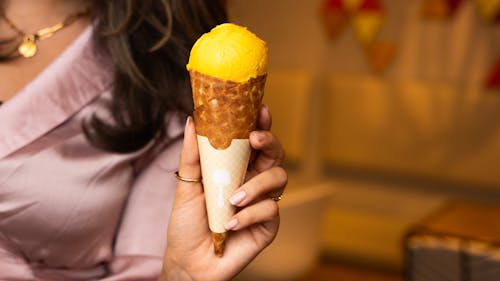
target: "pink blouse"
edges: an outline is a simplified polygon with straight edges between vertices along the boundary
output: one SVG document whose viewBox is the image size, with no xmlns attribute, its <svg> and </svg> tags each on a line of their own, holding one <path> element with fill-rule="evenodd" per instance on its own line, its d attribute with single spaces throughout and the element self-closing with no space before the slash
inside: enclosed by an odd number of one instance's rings
<svg viewBox="0 0 500 281">
<path fill-rule="evenodd" d="M 173 140 L 155 154 L 151 145 L 135 153 L 121 154 L 108 153 L 91 146 L 85 138 L 81 128 L 81 121 L 93 113 L 104 115 L 103 101 L 110 96 L 113 73 L 110 61 L 95 52 L 92 36 L 93 28 L 89 27 L 48 67 L 19 93 L 0 107 L 0 280 L 155 280 L 160 273 L 163 252 L 166 242 L 166 231 L 177 180 L 171 175 L 177 166 L 183 128 L 179 118 L 173 115 L 169 118 L 167 134 Z"/>
</svg>

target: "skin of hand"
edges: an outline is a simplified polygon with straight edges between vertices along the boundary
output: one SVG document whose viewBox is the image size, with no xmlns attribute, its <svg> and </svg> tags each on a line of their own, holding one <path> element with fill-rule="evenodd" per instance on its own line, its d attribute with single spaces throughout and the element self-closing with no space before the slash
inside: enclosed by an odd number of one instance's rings
<svg viewBox="0 0 500 281">
<path fill-rule="evenodd" d="M 276 235 L 279 227 L 279 208 L 277 202 L 270 198 L 270 194 L 282 194 L 287 182 L 287 174 L 281 166 L 284 158 L 284 153 L 278 139 L 269 131 L 271 124 L 271 116 L 267 107 L 263 105 L 259 114 L 258 130 L 251 133 L 249 139 L 252 147 L 256 152 L 247 171 L 246 182 L 234 192 L 230 200 L 232 204 L 238 207 L 238 211 L 232 219 L 226 224 L 226 228 L 231 232 L 226 242 L 226 248 L 223 256 L 219 257 L 214 254 L 213 243 L 208 225 L 202 183 L 190 183 L 179 181 L 168 230 L 167 243 L 162 274 L 159 281 L 186 280 L 229 280 L 235 276 L 265 248 L 272 242 Z M 179 174 L 184 177 L 191 178 L 201 178 L 201 173 L 194 122 L 189 117 L 186 126 L 183 147 L 181 153 L 179 167 Z"/>
</svg>

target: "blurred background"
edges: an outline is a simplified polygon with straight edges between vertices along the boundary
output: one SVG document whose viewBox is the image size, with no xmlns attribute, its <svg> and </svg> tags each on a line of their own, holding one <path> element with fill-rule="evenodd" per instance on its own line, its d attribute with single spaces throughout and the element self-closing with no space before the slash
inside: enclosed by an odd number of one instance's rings
<svg viewBox="0 0 500 281">
<path fill-rule="evenodd" d="M 500 36 L 500 1 L 496 0 L 255 0 L 229 0 L 230 21 L 247 26 L 269 44 L 270 58 L 265 100 L 273 114 L 273 132 L 280 137 L 287 154 L 286 166 L 291 177 L 281 205 L 282 226 L 275 243 L 258 258 L 238 279 L 247 280 L 456 280 L 451 277 L 442 279 L 419 278 L 408 273 L 414 264 L 409 237 L 429 225 L 429 218 L 439 216 L 448 218 L 450 203 L 475 204 L 472 208 L 458 207 L 460 215 L 450 215 L 452 222 L 438 229 L 449 237 L 459 236 L 476 241 L 500 241 L 494 231 L 462 234 L 461 230 L 476 228 L 463 223 L 463 217 L 473 213 L 469 222 L 481 222 L 498 230 L 500 218 L 492 216 L 500 203 Z"/>
</svg>

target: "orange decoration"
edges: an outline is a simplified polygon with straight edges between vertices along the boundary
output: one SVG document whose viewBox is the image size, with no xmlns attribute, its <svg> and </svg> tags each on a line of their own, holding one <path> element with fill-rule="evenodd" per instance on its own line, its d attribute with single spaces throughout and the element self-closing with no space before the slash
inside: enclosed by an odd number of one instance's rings
<svg viewBox="0 0 500 281">
<path fill-rule="evenodd" d="M 366 46 L 372 43 L 377 37 L 385 18 L 385 14 L 384 9 L 381 3 L 377 0 L 363 0 L 359 6 L 353 17 L 352 21 L 352 25 L 357 39 L 360 43 Z"/>
<path fill-rule="evenodd" d="M 346 25 L 348 17 L 347 11 L 346 11 L 344 6 L 342 0 L 327 0 L 323 2 L 321 13 L 321 18 L 326 32 L 329 38 L 333 39 L 337 38 L 342 31 Z"/>
<path fill-rule="evenodd" d="M 368 59 L 371 70 L 378 74 L 384 72 L 392 63 L 396 53 L 396 46 L 393 42 L 376 41 L 366 47 L 365 51 Z"/>
<path fill-rule="evenodd" d="M 363 0 L 359 6 L 358 11 L 359 12 L 366 12 L 370 11 L 371 12 L 375 12 L 384 13 L 384 8 L 380 1 L 378 0 Z"/>
<path fill-rule="evenodd" d="M 432 20 L 445 20 L 451 18 L 456 12 L 460 6 L 463 0 L 424 0 L 424 1 L 421 7 L 420 13 L 422 18 Z"/>
<path fill-rule="evenodd" d="M 352 12 L 356 11 L 359 7 L 361 4 L 363 0 L 342 0 L 343 4 L 347 11 Z"/>
<path fill-rule="evenodd" d="M 322 2 L 321 10 L 322 22 L 326 31 L 328 36 L 333 39 L 337 38 L 344 28 L 349 19 L 357 40 L 364 48 L 370 68 L 374 72 L 378 74 L 382 73 L 391 65 L 396 53 L 396 45 L 390 42 L 376 41 L 385 19 L 385 9 L 380 0 L 326 0 Z"/>
</svg>

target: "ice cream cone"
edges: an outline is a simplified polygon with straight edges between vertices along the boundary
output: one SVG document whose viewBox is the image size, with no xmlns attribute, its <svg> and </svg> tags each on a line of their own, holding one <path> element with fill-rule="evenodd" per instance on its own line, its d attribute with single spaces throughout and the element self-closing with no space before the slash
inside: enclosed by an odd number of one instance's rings
<svg viewBox="0 0 500 281">
<path fill-rule="evenodd" d="M 256 128 L 257 117 L 263 96 L 267 64 L 267 47 L 264 41 L 243 27 L 228 23 L 217 26 L 209 32 L 200 37 L 191 50 L 189 62 L 187 66 L 190 74 L 194 105 L 194 116 L 197 135 L 209 227 L 212 232 L 215 254 L 221 257 L 224 250 L 227 234 L 225 225 L 235 213 L 235 208 L 228 200 L 231 194 L 243 183 L 250 156 L 251 148 L 248 140 L 250 132 Z"/>
<path fill-rule="evenodd" d="M 213 236 L 215 251 L 216 255 L 222 255 L 226 234 L 225 225 L 234 214 L 235 208 L 229 203 L 228 199 L 232 192 L 240 186 L 244 179 L 250 155 L 251 149 L 248 139 L 250 132 L 255 129 L 258 111 L 262 100 L 265 81 L 265 75 L 244 83 L 239 83 L 216 78 L 194 71 L 190 71 L 195 108 L 194 115 L 199 147 L 209 226 Z"/>
</svg>

